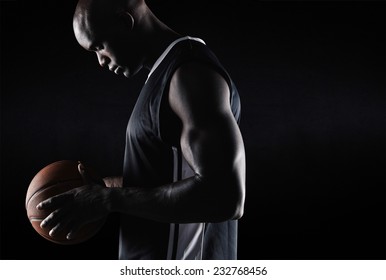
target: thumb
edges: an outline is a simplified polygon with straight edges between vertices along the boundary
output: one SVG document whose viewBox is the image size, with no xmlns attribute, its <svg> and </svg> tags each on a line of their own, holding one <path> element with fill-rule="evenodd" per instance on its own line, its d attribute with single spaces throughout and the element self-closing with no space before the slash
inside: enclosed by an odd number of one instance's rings
<svg viewBox="0 0 386 280">
<path fill-rule="evenodd" d="M 85 185 L 89 185 L 98 184 L 102 186 L 105 186 L 105 184 L 102 178 L 91 168 L 86 168 L 84 164 L 80 161 L 78 161 L 78 169 L 79 173 L 81 176 Z"/>
<path fill-rule="evenodd" d="M 78 169 L 79 173 L 81 176 L 85 185 L 90 185 L 92 182 L 92 180 L 88 173 L 88 172 L 85 167 L 83 163 L 79 161 L 78 162 Z"/>
</svg>

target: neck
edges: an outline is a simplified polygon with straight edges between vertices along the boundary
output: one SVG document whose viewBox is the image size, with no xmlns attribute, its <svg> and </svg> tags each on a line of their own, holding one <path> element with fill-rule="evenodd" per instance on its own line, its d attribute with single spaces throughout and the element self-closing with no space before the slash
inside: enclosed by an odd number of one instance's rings
<svg viewBox="0 0 386 280">
<path fill-rule="evenodd" d="M 175 40 L 182 36 L 176 32 L 157 19 L 157 18 L 153 17 L 150 24 L 151 28 L 148 29 L 148 33 L 146 37 L 149 38 L 146 44 L 147 48 L 146 53 L 148 54 L 144 62 L 144 67 L 149 70 L 151 69 L 155 62 L 161 55 L 168 46 Z"/>
</svg>

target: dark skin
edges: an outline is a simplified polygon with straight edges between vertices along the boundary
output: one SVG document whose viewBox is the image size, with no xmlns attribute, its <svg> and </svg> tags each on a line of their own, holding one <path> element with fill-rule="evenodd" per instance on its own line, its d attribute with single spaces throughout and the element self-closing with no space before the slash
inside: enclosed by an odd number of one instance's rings
<svg viewBox="0 0 386 280">
<path fill-rule="evenodd" d="M 122 177 L 105 178 L 102 182 L 96 182 L 89 178 L 86 168 L 80 163 L 79 171 L 86 180 L 86 185 L 46 200 L 38 205 L 39 209 L 52 209 L 52 213 L 41 223 L 42 227 L 52 228 L 49 234 L 53 235 L 65 230 L 68 238 L 73 238 L 82 225 L 106 216 L 113 212 L 117 212 L 162 222 L 175 223 L 208 222 L 217 222 L 240 218 L 243 213 L 245 194 L 245 152 L 241 133 L 231 111 L 229 87 L 223 77 L 213 70 L 201 64 L 192 62 L 181 66 L 172 77 L 168 94 L 168 101 L 171 109 L 181 121 L 182 127 L 180 142 L 183 155 L 196 174 L 192 177 L 169 184 L 150 189 L 139 186 L 122 187 Z M 102 13 L 101 17 L 105 16 L 101 10 L 91 9 L 87 1 L 80 1 L 74 17 L 74 29 L 77 40 L 87 50 L 95 52 L 101 65 L 109 67 L 111 71 L 130 77 L 143 68 L 150 69 L 156 60 L 170 43 L 180 36 L 157 19 L 142 0 L 129 1 L 127 5 L 117 12 L 107 16 L 117 17 L 117 21 L 108 20 L 102 27 L 93 25 L 90 19 L 83 15 L 87 13 Z"/>
</svg>

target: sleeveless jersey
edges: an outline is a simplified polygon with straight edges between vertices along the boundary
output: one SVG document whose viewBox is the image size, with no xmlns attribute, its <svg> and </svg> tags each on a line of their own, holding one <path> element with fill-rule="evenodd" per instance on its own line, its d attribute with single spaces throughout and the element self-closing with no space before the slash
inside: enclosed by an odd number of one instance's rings
<svg viewBox="0 0 386 280">
<path fill-rule="evenodd" d="M 235 119 L 239 122 L 240 112 L 240 102 L 236 87 L 226 71 L 214 54 L 199 38 L 184 37 L 175 41 L 168 47 L 155 64 L 138 97 L 127 126 L 126 143 L 123 171 L 123 187 L 136 187 L 151 188 L 174 182 L 194 175 L 194 173 L 183 157 L 179 143 L 181 125 L 176 115 L 171 111 L 167 99 L 170 81 L 175 70 L 184 63 L 192 61 L 198 61 L 214 69 L 223 76 L 229 85 L 231 96 L 231 106 Z M 157 222 L 127 215 L 121 215 L 119 254 L 119 259 L 236 259 L 237 253 L 237 219 L 218 223 L 201 223 L 173 224 Z"/>
</svg>

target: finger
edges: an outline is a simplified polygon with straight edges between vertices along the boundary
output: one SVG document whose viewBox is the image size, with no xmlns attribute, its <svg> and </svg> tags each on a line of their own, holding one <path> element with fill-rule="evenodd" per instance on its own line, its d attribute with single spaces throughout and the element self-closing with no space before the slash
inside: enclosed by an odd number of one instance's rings
<svg viewBox="0 0 386 280">
<path fill-rule="evenodd" d="M 85 168 L 83 163 L 79 161 L 78 164 L 78 170 L 81 177 L 82 175 L 83 181 L 86 185 L 89 185 L 91 182 L 89 177 L 87 173 L 86 175 L 86 168 Z"/>
<path fill-rule="evenodd" d="M 53 237 L 62 232 L 66 229 L 69 222 L 65 219 L 63 219 L 59 222 L 50 230 L 49 235 Z"/>
<path fill-rule="evenodd" d="M 41 228 L 54 227 L 59 223 L 59 221 L 63 215 L 63 211 L 60 209 L 56 209 L 56 210 L 50 213 L 40 224 L 40 226 Z"/>
<path fill-rule="evenodd" d="M 49 198 L 39 203 L 36 207 L 39 210 L 59 208 L 61 206 L 66 203 L 71 196 L 71 194 L 63 193 L 65 194 L 60 194 Z"/>
<path fill-rule="evenodd" d="M 81 226 L 82 225 L 77 224 L 79 225 L 73 225 L 70 231 L 67 235 L 66 238 L 69 240 L 76 238 L 77 235 L 80 230 Z"/>
</svg>

